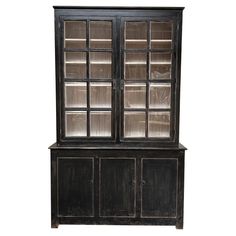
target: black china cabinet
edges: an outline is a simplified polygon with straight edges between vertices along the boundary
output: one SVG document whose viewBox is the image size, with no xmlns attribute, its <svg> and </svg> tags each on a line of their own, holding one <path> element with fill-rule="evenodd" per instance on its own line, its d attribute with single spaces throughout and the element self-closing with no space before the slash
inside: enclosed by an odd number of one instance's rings
<svg viewBox="0 0 236 236">
<path fill-rule="evenodd" d="M 135 7 L 71 7 L 55 6 L 56 90 L 57 122 L 57 142 L 50 147 L 51 153 L 51 207 L 52 227 L 56 227 L 60 224 L 126 224 L 159 225 L 174 225 L 178 228 L 183 228 L 184 162 L 184 155 L 186 148 L 179 143 L 179 114 L 182 14 L 183 8 L 177 7 Z"/>
</svg>

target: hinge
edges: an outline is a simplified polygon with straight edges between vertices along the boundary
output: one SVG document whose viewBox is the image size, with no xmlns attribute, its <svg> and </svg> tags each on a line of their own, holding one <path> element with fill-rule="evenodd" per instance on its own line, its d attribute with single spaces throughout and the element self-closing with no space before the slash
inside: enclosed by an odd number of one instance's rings
<svg viewBox="0 0 236 236">
<path fill-rule="evenodd" d="M 117 80 L 113 80 L 113 90 L 117 89 L 116 88 Z"/>
<path fill-rule="evenodd" d="M 177 31 L 179 31 L 179 29 L 180 23 L 178 21 L 177 26 Z"/>
<path fill-rule="evenodd" d="M 120 90 L 123 90 L 124 88 L 124 80 L 121 80 L 120 83 Z"/>
<path fill-rule="evenodd" d="M 173 82 L 174 87 L 176 84 L 176 77 L 174 77 Z"/>
</svg>

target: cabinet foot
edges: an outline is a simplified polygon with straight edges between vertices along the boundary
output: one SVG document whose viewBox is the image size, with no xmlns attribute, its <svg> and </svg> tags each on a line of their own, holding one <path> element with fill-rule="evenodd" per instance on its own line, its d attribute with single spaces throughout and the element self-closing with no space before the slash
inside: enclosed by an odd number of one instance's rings
<svg viewBox="0 0 236 236">
<path fill-rule="evenodd" d="M 52 223 L 51 226 L 51 228 L 58 228 L 59 226 L 59 224 L 57 223 Z"/>
<path fill-rule="evenodd" d="M 183 229 L 183 221 L 181 220 L 182 221 L 177 221 L 176 224 L 176 229 Z"/>
</svg>

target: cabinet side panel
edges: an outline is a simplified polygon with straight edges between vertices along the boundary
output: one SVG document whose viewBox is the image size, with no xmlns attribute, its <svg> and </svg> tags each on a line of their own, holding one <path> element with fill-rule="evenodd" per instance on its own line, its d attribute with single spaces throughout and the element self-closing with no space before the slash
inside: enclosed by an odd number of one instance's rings
<svg viewBox="0 0 236 236">
<path fill-rule="evenodd" d="M 101 159 L 100 162 L 100 216 L 105 217 L 103 216 L 108 216 L 115 217 L 113 216 L 122 217 L 134 217 L 135 211 L 135 159 Z"/>
<path fill-rule="evenodd" d="M 183 225 L 184 203 L 184 171 L 185 159 L 184 154 L 185 156 L 184 150 L 181 154 L 180 158 L 178 160 L 178 194 L 177 211 L 176 228 L 179 229 L 183 229 Z"/>
<path fill-rule="evenodd" d="M 94 212 L 93 207 L 93 196 L 94 192 L 93 179 L 93 159 L 83 159 L 77 158 L 79 159 L 58 159 L 58 181 L 59 203 L 59 216 L 93 216 Z"/>
<path fill-rule="evenodd" d="M 142 208 L 141 212 L 142 217 L 176 217 L 176 197 L 177 191 L 176 193 L 177 185 L 177 159 L 142 159 Z"/>
<path fill-rule="evenodd" d="M 51 227 L 53 228 L 57 228 L 59 223 L 58 220 L 58 216 L 57 218 L 58 213 L 57 204 L 58 206 L 57 191 L 57 158 L 54 152 L 51 149 Z"/>
</svg>

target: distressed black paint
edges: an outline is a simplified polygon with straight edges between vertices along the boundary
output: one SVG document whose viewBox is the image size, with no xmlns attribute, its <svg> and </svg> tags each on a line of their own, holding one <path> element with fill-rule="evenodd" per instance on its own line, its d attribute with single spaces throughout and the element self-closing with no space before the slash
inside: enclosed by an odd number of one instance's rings
<svg viewBox="0 0 236 236">
<path fill-rule="evenodd" d="M 150 7 L 145 8 L 117 7 L 61 7 L 55 7 L 56 84 L 57 128 L 57 143 L 51 146 L 51 226 L 57 228 L 59 224 L 112 224 L 129 225 L 133 224 L 140 225 L 175 225 L 179 230 L 183 228 L 184 171 L 184 153 L 186 149 L 179 142 L 180 77 L 181 55 L 182 8 Z M 173 34 L 174 46 L 172 50 L 172 66 L 171 125 L 170 138 L 149 139 L 145 138 L 131 139 L 124 139 L 122 126 L 124 122 L 122 115 L 124 111 L 122 83 L 124 69 L 123 60 L 124 39 L 123 30 L 125 19 L 140 20 L 172 20 L 174 25 Z M 64 114 L 66 109 L 64 105 L 64 81 L 70 81 L 63 78 L 64 56 L 63 33 L 63 23 L 64 19 L 71 20 L 83 19 L 87 21 L 94 20 L 111 20 L 113 25 L 112 35 L 113 39 L 112 48 L 113 54 L 112 125 L 112 138 L 91 138 L 65 137 L 65 129 Z M 88 123 L 88 132 L 90 132 L 90 124 Z M 88 78 L 84 80 L 88 83 L 90 79 Z"/>
</svg>

